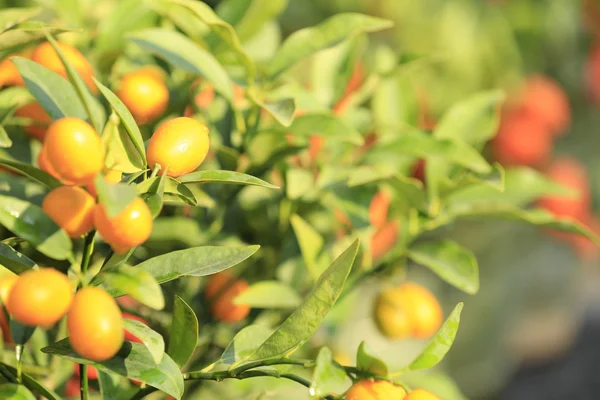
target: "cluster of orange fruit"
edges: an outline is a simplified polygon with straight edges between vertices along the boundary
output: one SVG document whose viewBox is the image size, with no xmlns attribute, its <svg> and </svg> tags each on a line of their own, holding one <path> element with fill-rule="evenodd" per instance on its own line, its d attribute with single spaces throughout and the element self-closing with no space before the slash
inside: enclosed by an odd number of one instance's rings
<svg viewBox="0 0 600 400">
<path fill-rule="evenodd" d="M 406 390 L 403 387 L 395 385 L 391 382 L 383 380 L 362 380 L 353 384 L 345 396 L 346 400 L 440 400 L 440 398 L 427 390 L 421 389 L 416 389 L 411 391 L 407 394 Z"/>
<path fill-rule="evenodd" d="M 102 361 L 112 357 L 118 352 L 124 340 L 124 330 L 121 312 L 114 298 L 101 288 L 95 287 L 84 287 L 74 294 L 72 285 L 66 275 L 52 268 L 42 268 L 28 271 L 20 275 L 11 275 L 3 278 L 0 282 L 0 298 L 10 316 L 26 326 L 37 326 L 48 328 L 55 324 L 66 314 L 68 338 L 73 349 L 83 357 L 95 361 Z M 5 341 L 12 342 L 6 316 L 3 311 L 0 315 L 0 321 Z"/>
<path fill-rule="evenodd" d="M 210 311 L 214 318 L 219 321 L 233 324 L 243 320 L 247 317 L 250 311 L 250 307 L 246 305 L 234 303 L 234 299 L 246 291 L 249 287 L 248 283 L 243 279 L 232 276 L 229 272 L 223 271 L 212 276 L 206 285 L 204 292 L 204 296 L 210 304 Z"/>
</svg>

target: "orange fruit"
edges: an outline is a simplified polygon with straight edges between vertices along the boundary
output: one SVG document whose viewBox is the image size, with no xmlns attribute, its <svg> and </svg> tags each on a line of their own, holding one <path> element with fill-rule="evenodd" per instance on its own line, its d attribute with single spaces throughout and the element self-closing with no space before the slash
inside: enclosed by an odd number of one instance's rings
<svg viewBox="0 0 600 400">
<path fill-rule="evenodd" d="M 70 343 L 73 349 L 81 356 L 94 361 L 101 361 L 106 360 L 114 356 L 122 346 L 124 338 L 124 330 L 121 312 L 114 298 L 101 288 L 89 286 L 78 291 L 73 299 L 73 303 L 67 315 L 67 329 Z"/>
<path fill-rule="evenodd" d="M 547 161 L 552 151 L 552 140 L 548 133 L 547 127 L 543 123 L 526 113 L 520 112 L 511 112 L 505 116 L 502 122 L 498 133 L 495 139 L 492 143 L 492 150 L 497 161 L 508 166 L 524 165 L 534 167 L 542 165 Z"/>
<path fill-rule="evenodd" d="M 423 389 L 414 389 L 416 390 L 412 390 L 404 400 L 441 400 L 439 397 L 428 391 Z"/>
<path fill-rule="evenodd" d="M 16 56 L 22 56 L 18 54 L 12 54 L 0 61 L 0 88 L 4 86 L 21 86 L 25 85 L 25 84 L 17 69 L 15 64 L 10 59 Z"/>
<path fill-rule="evenodd" d="M 586 63 L 586 77 L 588 88 L 593 100 L 600 103 L 600 44 L 596 44 L 590 51 L 589 57 Z"/>
<path fill-rule="evenodd" d="M 398 239 L 398 223 L 394 220 L 383 225 L 379 230 L 375 232 L 371 238 L 371 245 L 372 259 L 375 260 L 379 259 L 391 250 L 395 245 Z"/>
<path fill-rule="evenodd" d="M 160 164 L 162 168 L 159 173 L 162 174 L 167 167 L 168 169 L 167 176 L 178 177 L 186 174 L 196 169 L 203 161 L 208 153 L 209 145 L 209 129 L 203 124 L 193 119 L 185 117 L 179 117 L 166 122 L 161 125 L 152 136 L 149 142 L 147 150 L 147 157 L 150 168 L 154 168 L 155 164 Z"/>
<path fill-rule="evenodd" d="M 106 182 L 110 184 L 115 184 L 120 182 L 122 178 L 122 172 L 117 170 L 112 169 L 108 169 L 108 170 L 104 172 L 103 177 Z M 94 185 L 93 180 L 86 185 L 86 187 L 90 194 L 95 198 L 97 198 L 97 192 Z"/>
<path fill-rule="evenodd" d="M 385 289 L 379 293 L 375 302 L 375 321 L 382 334 L 392 339 L 399 339 L 407 337 L 422 338 L 428 338 L 438 331 L 443 321 L 443 312 L 435 296 L 425 288 L 415 283 L 404 283 L 398 286 Z"/>
<path fill-rule="evenodd" d="M 78 378 L 74 377 L 70 379 L 66 382 L 65 389 L 65 396 L 68 398 L 79 398 L 80 396 L 80 383 Z"/>
<path fill-rule="evenodd" d="M 19 108 L 15 111 L 15 115 L 19 117 L 32 119 L 33 124 L 25 127 L 25 131 L 33 137 L 43 142 L 48 127 L 52 122 L 51 118 L 39 103 L 33 102 Z"/>
<path fill-rule="evenodd" d="M 9 313 L 18 321 L 25 325 L 32 326 L 49 326 L 60 320 L 70 307 L 73 299 L 73 289 L 66 275 L 52 268 L 42 268 L 38 270 L 30 270 L 20 275 L 9 294 L 6 306 Z"/>
<path fill-rule="evenodd" d="M 98 370 L 94 367 L 90 365 L 88 365 L 87 369 L 87 373 L 88 379 L 97 380 L 98 378 Z M 79 368 L 80 364 L 74 364 L 74 375 L 78 377 L 80 377 L 80 370 Z"/>
<path fill-rule="evenodd" d="M 100 204 L 97 205 L 94 212 L 94 224 L 98 232 L 117 254 L 121 254 L 126 252 L 131 248 L 139 245 L 145 242 L 148 238 L 152 230 L 152 216 L 150 211 L 144 200 L 138 197 L 131 202 L 126 208 L 113 218 L 109 218 L 106 212 L 104 205 Z"/>
<path fill-rule="evenodd" d="M 211 277 L 205 289 L 205 295 L 211 302 L 211 312 L 214 318 L 220 321 L 230 323 L 235 323 L 241 321 L 246 318 L 250 311 L 250 307 L 246 305 L 238 305 L 233 303 L 233 300 L 239 295 L 248 289 L 249 286 L 245 280 L 232 277 L 228 272 L 221 272 Z"/>
<path fill-rule="evenodd" d="M 48 160 L 46 148 L 43 145 L 38 157 L 37 162 L 40 169 L 44 171 L 49 174 L 56 179 L 61 181 L 65 184 L 69 185 L 73 182 L 66 181 L 60 177 L 54 168 Z"/>
<path fill-rule="evenodd" d="M 42 210 L 62 229 L 72 238 L 77 238 L 91 231 L 93 227 L 93 214 L 95 206 L 94 198 L 82 188 L 75 186 L 61 186 L 54 189 L 45 196 L 42 205 Z"/>
<path fill-rule="evenodd" d="M 372 380 L 361 380 L 353 384 L 351 388 L 347 392 L 345 398 L 347 400 L 401 400 L 405 398 L 406 394 L 405 390 L 401 387 L 387 381 L 381 380 Z"/>
<path fill-rule="evenodd" d="M 575 159 L 564 157 L 556 160 L 550 165 L 547 172 L 547 176 L 552 180 L 557 183 L 576 192 L 576 196 L 572 197 L 551 196 L 540 198 L 537 203 L 538 206 L 545 209 L 558 217 L 564 217 L 580 221 L 585 221 L 591 207 L 591 191 L 587 174 L 585 167 Z"/>
<path fill-rule="evenodd" d="M 18 281 L 19 276 L 11 273 L 4 276 L 0 278 L 0 300 L 2 304 L 6 305 L 11 291 L 14 285 Z"/>
<path fill-rule="evenodd" d="M 141 68 L 141 69 L 131 72 L 122 77 L 117 95 L 129 109 L 137 123 L 141 125 L 149 123 L 155 120 L 166 111 L 169 101 L 169 91 L 163 80 L 158 73 L 154 72 L 151 68 Z"/>
<path fill-rule="evenodd" d="M 518 102 L 519 108 L 547 129 L 551 136 L 555 136 L 565 132 L 569 126 L 571 117 L 570 107 L 568 97 L 562 88 L 554 81 L 548 77 L 541 75 L 536 75 L 529 77 L 520 91 Z"/>
<path fill-rule="evenodd" d="M 388 210 L 390 205 L 391 199 L 390 195 L 384 191 L 379 191 L 373 198 L 369 206 L 369 218 L 371 225 L 377 228 L 380 228 L 384 226 L 387 219 Z"/>
<path fill-rule="evenodd" d="M 88 60 L 84 57 L 78 49 L 65 43 L 57 42 L 57 43 L 63 54 L 92 92 L 96 93 L 97 89 L 92 79 L 94 71 Z M 34 49 L 32 56 L 32 60 L 67 79 L 67 75 L 66 70 L 60 58 L 57 53 L 49 42 L 43 42 Z"/>
<path fill-rule="evenodd" d="M 124 332 L 124 340 L 133 342 L 138 343 L 142 343 L 142 340 L 141 340 L 130 332 L 125 329 Z M 135 320 L 141 322 L 146 325 L 148 325 L 147 321 L 142 318 L 138 316 L 126 313 L 122 314 L 123 318 L 125 318 Z"/>
<path fill-rule="evenodd" d="M 104 150 L 99 136 L 93 128 L 86 122 L 80 119 L 72 117 L 67 117 L 54 121 L 47 130 L 44 145 L 47 161 L 58 175 L 64 180 L 72 181 L 76 184 L 84 185 L 94 179 L 97 174 L 104 168 Z"/>
</svg>

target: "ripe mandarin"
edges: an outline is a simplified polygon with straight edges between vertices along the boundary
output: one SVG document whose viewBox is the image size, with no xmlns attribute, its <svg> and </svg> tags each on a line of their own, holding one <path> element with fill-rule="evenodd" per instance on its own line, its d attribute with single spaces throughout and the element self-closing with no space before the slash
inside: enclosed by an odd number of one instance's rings
<svg viewBox="0 0 600 400">
<path fill-rule="evenodd" d="M 147 157 L 150 168 L 154 168 L 155 164 L 160 164 L 162 168 L 160 175 L 168 167 L 167 176 L 178 177 L 194 170 L 202 163 L 208 153 L 209 145 L 209 129 L 203 124 L 193 119 L 185 117 L 179 117 L 163 123 L 152 136 L 149 142 L 147 152 Z"/>
<path fill-rule="evenodd" d="M 18 108 L 15 112 L 15 116 L 32 119 L 32 124 L 27 126 L 24 128 L 27 133 L 38 140 L 43 141 L 48 127 L 52 122 L 51 118 L 39 103 L 33 102 Z"/>
<path fill-rule="evenodd" d="M 536 167 L 544 164 L 548 159 L 552 150 L 552 140 L 548 133 L 547 128 L 541 123 L 537 119 L 533 118 L 526 113 L 514 111 L 505 115 L 502 122 L 498 133 L 495 139 L 492 143 L 492 150 L 496 159 L 504 165 L 511 166 L 523 165 Z"/>
<path fill-rule="evenodd" d="M 119 254 L 125 253 L 131 248 L 139 245 L 145 242 L 148 238 L 152 230 L 152 216 L 150 211 L 144 200 L 138 197 L 131 202 L 126 208 L 113 218 L 109 218 L 104 207 L 101 203 L 97 205 L 94 212 L 94 224 L 97 230 L 106 242 L 111 245 L 112 249 Z"/>
<path fill-rule="evenodd" d="M 12 54 L 0 61 L 0 88 L 4 86 L 21 86 L 25 84 L 17 69 L 15 65 L 11 60 L 14 56 L 20 56 L 17 54 Z"/>
<path fill-rule="evenodd" d="M 169 94 L 168 89 L 160 75 L 149 68 L 143 68 L 126 74 L 121 80 L 119 89 L 117 95 L 129 109 L 138 124 L 146 124 L 153 121 L 163 114 L 168 105 L 169 99 Z"/>
<path fill-rule="evenodd" d="M 77 238 L 91 231 L 93 227 L 93 214 L 95 206 L 94 198 L 88 192 L 81 188 L 76 186 L 60 186 L 46 195 L 42 204 L 42 210 L 60 227 L 72 238 Z"/>
<path fill-rule="evenodd" d="M 387 381 L 381 380 L 362 380 L 353 384 L 346 394 L 345 399 L 348 400 L 402 400 L 406 395 L 405 390 L 401 387 Z"/>
<path fill-rule="evenodd" d="M 102 361 L 113 357 L 122 346 L 124 338 L 124 330 L 121 312 L 114 298 L 101 288 L 89 286 L 78 291 L 73 299 L 73 303 L 67 315 L 67 328 L 70 344 L 79 355 L 94 361 Z"/>
<path fill-rule="evenodd" d="M 236 297 L 248 289 L 249 286 L 245 280 L 235 278 L 227 272 L 222 272 L 212 276 L 207 284 L 205 291 L 205 296 L 211 303 L 211 312 L 214 318 L 220 321 L 231 323 L 236 323 L 246 318 L 250 311 L 250 307 L 246 305 L 242 305 L 234 304 L 233 301 Z"/>
<path fill-rule="evenodd" d="M 22 273 L 10 292 L 6 306 L 9 313 L 18 321 L 25 325 L 32 326 L 48 326 L 57 322 L 68 311 L 73 299 L 73 292 L 71 284 L 66 275 L 52 268 L 41 268 L 37 270 L 32 270 Z"/>
<path fill-rule="evenodd" d="M 404 400 L 441 400 L 439 397 L 428 391 L 423 389 L 414 389 L 416 390 L 412 390 Z"/>
</svg>

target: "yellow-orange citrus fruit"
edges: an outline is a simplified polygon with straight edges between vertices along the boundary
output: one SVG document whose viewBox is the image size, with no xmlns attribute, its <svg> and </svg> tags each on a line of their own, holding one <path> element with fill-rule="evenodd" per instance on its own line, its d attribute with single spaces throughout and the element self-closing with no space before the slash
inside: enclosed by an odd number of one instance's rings
<svg viewBox="0 0 600 400">
<path fill-rule="evenodd" d="M 388 210 L 390 205 L 391 199 L 390 195 L 384 191 L 379 191 L 373 198 L 370 204 L 369 209 L 369 218 L 371 225 L 377 228 L 380 228 L 384 226 L 387 220 Z"/>
<path fill-rule="evenodd" d="M 212 276 L 205 289 L 205 296 L 211 301 L 211 312 L 214 318 L 220 321 L 231 323 L 236 323 L 246 318 L 250 311 L 250 307 L 246 305 L 242 305 L 234 304 L 233 301 L 236 297 L 248 289 L 248 285 L 245 280 L 233 278 L 228 272 L 222 272 Z"/>
<path fill-rule="evenodd" d="M 202 163 L 208 153 L 209 145 L 209 129 L 203 124 L 193 119 L 185 117 L 179 117 L 163 123 L 152 136 L 149 142 L 147 152 L 148 163 L 151 169 L 158 163 L 162 168 L 160 174 L 162 174 L 167 167 L 168 169 L 167 175 L 173 177 L 178 177 L 194 170 Z"/>
<path fill-rule="evenodd" d="M 139 70 L 126 74 L 121 80 L 119 89 L 117 95 L 129 109 L 138 124 L 145 124 L 153 121 L 163 114 L 168 105 L 169 99 L 169 94 L 168 89 L 160 75 L 148 68 L 141 68 Z"/>
<path fill-rule="evenodd" d="M 348 400 L 401 400 L 405 398 L 406 394 L 405 390 L 401 387 L 387 381 L 381 380 L 362 380 L 353 384 L 346 394 L 345 399 Z"/>
<path fill-rule="evenodd" d="M 110 169 L 104 172 L 103 177 L 106 182 L 110 184 L 115 184 L 120 182 L 122 178 L 122 172 L 114 169 Z M 94 181 L 87 183 L 86 187 L 92 196 L 95 198 L 97 197 L 97 192 L 94 185 Z"/>
<path fill-rule="evenodd" d="M 13 54 L 0 61 L 0 88 L 3 86 L 21 86 L 25 84 L 17 69 L 15 65 L 10 59 L 18 55 Z"/>
<path fill-rule="evenodd" d="M 104 166 L 104 150 L 99 136 L 93 128 L 86 122 L 77 118 L 67 117 L 54 121 L 47 130 L 44 144 L 47 160 L 57 174 L 63 179 L 82 185 L 92 181 L 97 174 L 101 172 Z"/>
<path fill-rule="evenodd" d="M 382 333 L 389 338 L 397 339 L 406 337 L 427 338 L 434 334 L 440 327 L 443 321 L 443 312 L 438 301 L 432 293 L 425 288 L 415 283 L 404 283 L 399 286 L 385 289 L 377 296 L 374 313 L 377 325 Z"/>
<path fill-rule="evenodd" d="M 392 221 L 385 224 L 372 235 L 371 240 L 371 251 L 373 260 L 378 260 L 387 253 L 392 250 L 398 240 L 399 228 L 397 221 Z"/>
<path fill-rule="evenodd" d="M 414 389 L 416 390 L 412 390 L 404 400 L 441 400 L 439 397 L 428 391 L 423 389 Z"/>
<path fill-rule="evenodd" d="M 29 326 L 48 326 L 57 322 L 68 311 L 73 299 L 73 289 L 66 275 L 52 268 L 40 268 L 42 269 L 23 272 L 10 291 L 6 306 L 8 311 L 17 321 Z"/>
<path fill-rule="evenodd" d="M 67 315 L 67 328 L 69 341 L 73 349 L 81 356 L 94 361 L 101 361 L 106 360 L 114 356 L 122 346 L 124 339 L 124 328 L 121 312 L 114 298 L 101 288 L 89 286 L 78 291 L 73 299 L 73 303 Z"/>
<path fill-rule="evenodd" d="M 66 58 L 90 89 L 95 93 L 97 89 L 92 79 L 94 71 L 88 60 L 84 57 L 78 49 L 65 43 L 57 42 L 59 47 Z M 44 42 L 37 46 L 33 52 L 32 56 L 32 60 L 67 79 L 67 75 L 66 70 L 57 53 L 49 42 Z"/>
<path fill-rule="evenodd" d="M 504 165 L 511 166 L 523 165 L 537 167 L 546 163 L 552 151 L 552 139 L 543 123 L 524 112 L 510 112 L 503 117 L 500 128 L 496 137 L 492 143 L 492 150 L 496 159 Z"/>
<path fill-rule="evenodd" d="M 568 97 L 562 88 L 554 81 L 548 77 L 540 75 L 536 75 L 527 79 L 521 90 L 519 101 L 520 108 L 548 130 L 546 131 L 555 136 L 565 132 L 570 123 L 570 107 Z"/>
<path fill-rule="evenodd" d="M 131 248 L 139 245 L 145 242 L 151 234 L 152 228 L 152 216 L 150 211 L 144 200 L 138 197 L 131 202 L 126 208 L 113 218 L 109 218 L 104 207 L 101 203 L 97 205 L 94 212 L 94 224 L 97 230 L 106 242 L 111 245 L 112 249 L 119 254 L 125 253 Z"/>
<path fill-rule="evenodd" d="M 19 276 L 11 273 L 1 277 L 0 280 L 0 300 L 2 304 L 6 305 L 11 291 L 14 285 L 18 281 Z"/>
<path fill-rule="evenodd" d="M 72 238 L 76 238 L 87 233 L 93 229 L 93 216 L 95 205 L 95 201 L 91 194 L 79 187 L 75 186 L 61 186 L 54 189 L 45 196 L 42 205 L 42 210 L 61 228 Z"/>
<path fill-rule="evenodd" d="M 25 131 L 33 137 L 43 141 L 48 127 L 52 122 L 51 118 L 39 103 L 33 102 L 18 108 L 15 112 L 15 116 L 32 119 L 32 124 L 25 127 Z"/>
<path fill-rule="evenodd" d="M 40 169 L 46 172 L 52 176 L 56 179 L 61 181 L 66 184 L 71 184 L 73 183 L 61 179 L 61 178 L 54 168 L 50 163 L 48 159 L 46 149 L 43 145 L 38 157 L 37 162 Z"/>
</svg>

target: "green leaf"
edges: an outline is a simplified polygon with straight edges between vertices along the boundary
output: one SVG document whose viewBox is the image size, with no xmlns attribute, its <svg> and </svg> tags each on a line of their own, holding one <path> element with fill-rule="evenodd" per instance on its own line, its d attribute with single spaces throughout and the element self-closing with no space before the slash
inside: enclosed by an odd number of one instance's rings
<svg viewBox="0 0 600 400">
<path fill-rule="evenodd" d="M 295 308 L 299 306 L 302 300 L 296 291 L 289 286 L 281 282 L 272 280 L 265 280 L 253 284 L 245 291 L 234 299 L 234 304 L 240 304 L 247 305 L 253 308 Z"/>
<path fill-rule="evenodd" d="M 280 74 L 301 60 L 321 50 L 335 45 L 348 38 L 363 32 L 373 32 L 385 29 L 393 26 L 392 22 L 362 14 L 348 13 L 341 13 L 333 16 L 316 26 L 299 30 L 289 36 L 284 42 L 278 51 L 268 64 L 268 73 L 272 79 Z"/>
<path fill-rule="evenodd" d="M 180 367 L 183 367 L 189 360 L 193 354 L 197 346 L 199 329 L 198 320 L 192 308 L 180 297 L 176 295 L 174 296 L 173 319 L 171 325 L 168 348 L 167 352 Z"/>
<path fill-rule="evenodd" d="M 289 356 L 311 338 L 341 293 L 345 282 L 354 262 L 359 246 L 357 239 L 347 250 L 343 252 L 321 276 L 310 293 L 303 302 L 275 331 L 253 354 L 249 356 L 248 360 L 260 360 L 280 356 Z"/>
<path fill-rule="evenodd" d="M 322 398 L 330 393 L 334 392 L 339 387 L 345 385 L 348 378 L 344 370 L 336 365 L 333 361 L 333 357 L 330 349 L 326 347 L 322 347 L 319 351 L 309 390 L 312 395 L 317 398 Z"/>
<path fill-rule="evenodd" d="M 101 203 L 105 208 L 108 218 L 114 218 L 128 206 L 129 206 L 138 195 L 134 186 L 123 183 L 111 184 L 106 182 L 104 178 L 100 174 L 95 178 L 94 185 L 98 194 L 99 203 Z"/>
<path fill-rule="evenodd" d="M 197 201 L 194 195 L 189 188 L 175 179 L 167 176 L 164 181 L 163 196 L 163 202 L 168 203 L 189 204 L 193 206 L 197 206 Z M 163 175 L 160 177 L 156 177 L 148 179 L 136 185 L 136 190 L 138 194 L 154 193 L 159 187 Z"/>
<path fill-rule="evenodd" d="M 297 214 L 291 216 L 290 221 L 298 242 L 304 262 L 313 279 L 317 279 L 321 275 L 322 271 L 318 267 L 317 260 L 324 244 L 324 239 L 316 230 Z"/>
<path fill-rule="evenodd" d="M 254 0 L 250 2 L 244 1 L 241 3 L 246 3 L 247 7 L 244 11 L 243 15 L 233 24 L 238 35 L 244 42 L 253 37 L 265 24 L 272 20 L 277 18 L 286 8 L 288 4 L 288 0 Z"/>
<path fill-rule="evenodd" d="M 182 398 L 184 389 L 183 378 L 178 366 L 166 353 L 158 366 L 154 361 L 150 352 L 143 344 L 126 342 L 115 356 L 103 362 L 93 362 L 81 357 L 70 347 L 68 338 L 60 341 L 42 349 L 44 353 L 55 355 L 73 362 L 93 366 L 101 372 L 112 373 L 142 382 L 154 387 L 178 399 Z"/>
<path fill-rule="evenodd" d="M 203 76 L 214 85 L 216 91 L 223 95 L 231 103 L 233 103 L 233 83 L 226 71 L 219 63 L 212 54 L 202 48 L 181 34 L 170 30 L 155 28 L 142 30 L 129 36 L 130 40 L 137 44 L 143 49 L 159 56 L 175 66 L 189 72 Z"/>
<path fill-rule="evenodd" d="M 123 264 L 132 256 L 134 252 L 137 247 L 132 247 L 134 248 L 130 248 L 127 252 L 120 254 L 115 253 L 113 252 L 111 256 L 107 259 L 105 261 L 103 268 L 109 269 Z"/>
<path fill-rule="evenodd" d="M 273 332 L 272 328 L 262 325 L 250 325 L 245 327 L 237 333 L 230 344 L 226 348 L 219 361 L 228 365 L 234 364 L 245 359 L 253 353 Z"/>
<path fill-rule="evenodd" d="M 53 189 L 61 185 L 59 181 L 47 173 L 34 167 L 29 164 L 24 163 L 17 161 L 4 158 L 0 158 L 0 165 L 9 169 L 20 173 L 34 181 L 38 182 L 50 189 Z"/>
<path fill-rule="evenodd" d="M 12 272 L 16 274 L 20 274 L 31 269 L 37 269 L 38 267 L 36 263 L 24 255 L 20 253 L 15 250 L 10 246 L 4 243 L 0 242 L 0 264 Z"/>
<path fill-rule="evenodd" d="M 28 388 L 31 392 L 37 393 L 43 396 L 49 400 L 62 400 L 62 397 L 50 390 L 45 387 L 36 380 L 26 373 L 22 373 L 22 382 L 24 386 Z M 17 373 L 16 369 L 12 366 L 2 363 L 0 364 L 14 376 L 16 377 Z"/>
<path fill-rule="evenodd" d="M 153 218 L 155 218 L 159 215 L 162 210 L 165 192 L 165 187 L 167 179 L 167 175 L 163 174 L 155 179 L 148 189 L 146 193 L 142 195 L 142 197 L 148 206 L 151 212 Z"/>
<path fill-rule="evenodd" d="M 129 159 L 133 165 L 141 169 L 145 169 L 147 163 L 144 142 L 139 128 L 130 112 L 122 101 L 109 89 L 94 78 L 93 79 L 99 90 L 109 103 L 121 120 L 128 134 L 130 140 L 138 154 L 139 157 L 130 157 Z M 120 137 L 126 150 L 127 148 L 127 144 L 123 137 Z"/>
<path fill-rule="evenodd" d="M 5 8 L 0 11 L 0 33 L 1 33 L 25 21 L 34 17 L 40 13 L 41 8 L 37 7 L 31 7 L 27 8 Z"/>
<path fill-rule="evenodd" d="M 86 111 L 90 121 L 95 130 L 99 133 L 102 131 L 104 122 L 106 116 L 103 108 L 92 95 L 81 77 L 74 67 L 72 66 L 63 52 L 51 35 L 46 34 L 46 38 L 52 46 L 56 52 L 65 68 L 67 75 L 75 90 L 83 106 Z"/>
<path fill-rule="evenodd" d="M 35 396 L 24 386 L 13 383 L 6 383 L 4 384 L 0 384 L 0 398 L 4 399 L 19 400 L 36 400 Z"/>
<path fill-rule="evenodd" d="M 90 284 L 94 286 L 103 286 L 110 294 L 117 293 L 127 294 L 135 299 L 151 308 L 158 310 L 162 310 L 165 304 L 163 294 L 159 284 L 150 273 L 135 267 L 120 265 L 111 269 L 104 269 L 94 278 Z"/>
<path fill-rule="evenodd" d="M 0 33 L 0 51 L 5 51 L 38 41 L 45 38 L 45 32 L 47 32 L 54 35 L 55 34 L 74 31 L 75 30 L 63 27 L 45 24 L 40 22 L 35 23 L 31 23 L 27 26 L 22 25 L 17 28 Z"/>
<path fill-rule="evenodd" d="M 406 372 L 432 368 L 440 362 L 441 362 L 450 349 L 455 339 L 458 329 L 460 321 L 460 317 L 463 307 L 463 303 L 459 303 L 455 308 L 439 330 L 419 356 L 406 368 Z"/>
<path fill-rule="evenodd" d="M 253 102 L 272 116 L 278 122 L 285 127 L 289 127 L 293 121 L 296 109 L 295 100 L 292 98 L 286 98 L 269 101 L 261 100 L 255 95 L 253 91 L 248 91 L 248 95 Z"/>
<path fill-rule="evenodd" d="M 11 335 L 15 344 L 19 345 L 23 345 L 28 342 L 34 333 L 36 328 L 35 326 L 27 326 L 22 324 L 14 319 L 10 319 L 10 327 Z"/>
<path fill-rule="evenodd" d="M 3 148 L 10 148 L 12 145 L 12 141 L 9 137 L 8 134 L 5 129 L 1 124 L 0 126 L 0 147 Z"/>
<path fill-rule="evenodd" d="M 506 98 L 502 90 L 492 90 L 475 94 L 468 98 L 456 104 L 445 113 L 437 125 L 433 133 L 435 137 L 460 140 L 472 145 L 479 145 L 494 137 L 498 129 L 500 118 L 500 106 Z"/>
<path fill-rule="evenodd" d="M 329 112 L 313 112 L 295 118 L 292 125 L 285 131 L 295 136 L 321 136 L 327 138 L 334 138 L 357 145 L 361 145 L 363 141 L 361 134 L 355 129 L 347 124 L 345 121 Z"/>
<path fill-rule="evenodd" d="M 296 200 L 300 198 L 314 189 L 315 183 L 315 177 L 312 171 L 304 168 L 290 168 L 286 170 L 286 195 L 289 199 Z"/>
<path fill-rule="evenodd" d="M 256 67 L 254 63 L 242 47 L 238 36 L 232 26 L 221 19 L 214 12 L 208 5 L 202 2 L 187 0 L 170 0 L 171 3 L 180 5 L 190 11 L 201 21 L 205 24 L 229 46 L 236 55 L 240 63 L 245 67 L 249 81 L 253 81 L 256 74 Z"/>
<path fill-rule="evenodd" d="M 16 66 L 31 93 L 54 121 L 64 117 L 76 117 L 84 120 L 88 119 L 87 113 L 78 99 L 76 91 L 69 81 L 65 80 L 61 75 L 49 70 L 41 65 L 30 60 L 19 57 L 15 57 L 11 60 Z"/>
<path fill-rule="evenodd" d="M 359 370 L 371 373 L 376 375 L 383 376 L 388 376 L 388 368 L 385 362 L 372 354 L 372 350 L 368 347 L 365 341 L 362 341 L 358 348 L 357 352 L 356 361 L 356 365 Z"/>
<path fill-rule="evenodd" d="M 223 170 L 215 170 L 211 171 L 196 171 L 178 178 L 179 182 L 187 184 L 190 183 L 218 183 L 235 184 L 259 186 L 272 189 L 279 189 L 279 187 L 271 184 L 253 176 L 238 172 Z"/>
<path fill-rule="evenodd" d="M 437 241 L 428 241 L 417 243 L 410 247 L 408 253 L 409 258 L 421 265 L 428 267 L 445 281 L 469 294 L 476 294 L 479 289 L 479 273 L 477 261 L 473 253 L 454 242 L 450 240 L 439 240 Z"/>
<path fill-rule="evenodd" d="M 98 371 L 98 381 L 101 393 L 104 399 L 118 399 L 120 394 L 124 391 L 119 386 L 119 380 L 118 376 L 101 371 Z"/>
<path fill-rule="evenodd" d="M 28 202 L 12 197 L 0 195 L 0 224 L 18 236 L 24 239 L 30 243 L 39 251 L 43 254 L 51 258 L 58 260 L 65 260 L 71 253 L 72 247 L 72 243 L 66 232 L 62 230 L 38 207 Z"/>
<path fill-rule="evenodd" d="M 124 329 L 126 330 L 139 339 L 147 348 L 156 364 L 160 363 L 165 352 L 165 344 L 162 336 L 158 333 L 142 322 L 124 317 L 123 319 Z"/>
<path fill-rule="evenodd" d="M 235 247 L 215 246 L 205 246 L 190 248 L 183 250 L 175 251 L 149 259 L 135 266 L 135 269 L 144 270 L 154 277 L 159 284 L 173 280 L 183 276 L 205 276 L 214 274 L 231 267 L 247 259 L 257 251 L 260 246 Z M 123 295 L 126 292 L 117 290 L 111 290 L 110 294 L 116 297 Z"/>
</svg>

